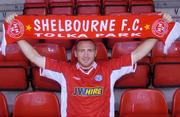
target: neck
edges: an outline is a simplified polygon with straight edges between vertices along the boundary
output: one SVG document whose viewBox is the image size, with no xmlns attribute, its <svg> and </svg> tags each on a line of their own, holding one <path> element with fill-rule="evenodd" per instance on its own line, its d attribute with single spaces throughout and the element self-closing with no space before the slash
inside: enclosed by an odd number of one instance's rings
<svg viewBox="0 0 180 117">
<path fill-rule="evenodd" d="M 89 70 L 92 66 L 93 62 L 91 65 L 86 67 L 82 66 L 81 67 L 80 65 L 81 69 L 85 70 Z"/>
</svg>

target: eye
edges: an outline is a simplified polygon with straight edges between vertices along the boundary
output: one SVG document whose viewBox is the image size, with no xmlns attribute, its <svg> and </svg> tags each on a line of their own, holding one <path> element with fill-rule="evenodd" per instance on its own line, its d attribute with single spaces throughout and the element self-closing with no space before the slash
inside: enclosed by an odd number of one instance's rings
<svg viewBox="0 0 180 117">
<path fill-rule="evenodd" d="M 96 50 L 92 49 L 88 49 L 89 52 L 94 52 Z"/>
<path fill-rule="evenodd" d="M 78 52 L 82 53 L 83 51 L 84 53 L 84 49 L 79 49 Z"/>
</svg>

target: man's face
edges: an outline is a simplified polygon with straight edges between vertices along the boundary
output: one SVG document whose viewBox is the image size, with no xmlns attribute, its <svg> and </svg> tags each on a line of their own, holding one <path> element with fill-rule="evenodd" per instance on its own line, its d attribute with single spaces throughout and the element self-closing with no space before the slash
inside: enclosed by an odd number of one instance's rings
<svg viewBox="0 0 180 117">
<path fill-rule="evenodd" d="M 97 51 L 96 53 L 96 48 L 93 42 L 89 41 L 80 41 L 77 46 L 76 50 L 75 51 L 75 57 L 77 57 L 79 64 L 83 67 L 88 67 L 94 62 L 96 55 Z"/>
</svg>

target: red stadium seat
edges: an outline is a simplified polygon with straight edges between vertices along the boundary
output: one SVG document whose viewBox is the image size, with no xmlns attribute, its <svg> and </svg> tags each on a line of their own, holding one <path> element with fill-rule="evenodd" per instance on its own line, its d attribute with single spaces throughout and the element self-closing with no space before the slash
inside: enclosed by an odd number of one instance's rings
<svg viewBox="0 0 180 117">
<path fill-rule="evenodd" d="M 174 94 L 173 98 L 172 107 L 172 117 L 180 117 L 180 99 L 179 101 L 180 97 L 180 89 L 177 89 Z"/>
<path fill-rule="evenodd" d="M 25 0 L 25 3 L 46 3 L 46 0 Z"/>
<path fill-rule="evenodd" d="M 100 6 L 94 5 L 90 6 L 86 5 L 88 6 L 78 6 L 77 9 L 77 14 L 80 15 L 100 15 Z"/>
<path fill-rule="evenodd" d="M 53 7 L 51 8 L 50 9 L 50 14 L 55 15 L 73 15 L 73 8 L 71 7 Z"/>
<path fill-rule="evenodd" d="M 99 0 L 77 0 L 77 5 L 83 5 L 81 6 L 86 5 L 84 6 L 89 5 L 99 5 L 100 6 L 101 5 L 101 1 Z"/>
<path fill-rule="evenodd" d="M 15 102 L 13 109 L 13 117 L 60 117 L 60 107 L 59 102 L 57 97 L 54 93 L 46 92 L 28 92 L 20 94 L 16 97 Z"/>
<path fill-rule="evenodd" d="M 137 68 L 135 73 L 131 73 L 123 76 L 116 82 L 115 87 L 117 88 L 138 87 L 146 87 L 149 83 L 149 72 L 150 70 L 149 65 L 149 61 L 150 61 L 148 56 L 145 57 L 141 60 L 138 62 Z M 129 42 L 124 42 L 116 43 L 113 48 L 112 53 L 112 59 L 115 58 L 117 58 L 121 56 L 122 55 L 126 54 L 130 54 L 140 43 L 140 41 L 133 41 Z"/>
<path fill-rule="evenodd" d="M 97 61 L 108 60 L 108 58 L 107 51 L 103 43 L 101 42 L 96 42 L 97 50 L 96 62 Z M 74 54 L 75 49 L 73 46 L 71 53 L 71 62 L 77 62 L 77 59 Z"/>
<path fill-rule="evenodd" d="M 27 42 L 33 46 L 39 43 L 39 40 L 35 39 L 30 39 L 25 41 L 27 41 Z"/>
<path fill-rule="evenodd" d="M 73 15 L 74 1 L 72 0 L 49 0 L 50 14 L 57 15 Z"/>
<path fill-rule="evenodd" d="M 0 93 L 0 117 L 9 117 L 8 108 L 6 99 L 3 93 Z"/>
<path fill-rule="evenodd" d="M 153 85 L 157 87 L 171 87 L 180 86 L 180 76 L 179 72 L 180 66 L 180 41 L 176 41 L 176 42 L 172 44 L 168 51 L 168 53 L 167 55 L 163 53 L 164 44 L 162 42 L 158 42 L 154 48 L 153 47 L 152 54 L 152 62 L 154 66 L 154 74 Z"/>
<path fill-rule="evenodd" d="M 121 42 L 115 43 L 115 45 L 113 47 L 112 54 L 112 58 L 116 58 L 121 56 L 123 54 L 129 54 L 138 47 L 139 44 L 140 46 L 141 42 L 142 41 L 131 41 L 127 42 Z M 149 54 L 139 61 L 139 62 L 146 63 L 150 63 L 150 57 L 149 56 L 150 52 Z"/>
<path fill-rule="evenodd" d="M 52 40 L 45 40 L 45 44 L 46 43 L 58 44 L 58 45 L 67 49 L 71 49 L 73 45 L 74 41 L 73 43 L 73 40 L 60 40 L 56 39 L 58 40 L 54 39 Z"/>
<path fill-rule="evenodd" d="M 101 7 L 100 0 L 77 0 L 77 14 L 80 15 L 100 15 L 101 13 L 101 8 L 100 10 Z"/>
<path fill-rule="evenodd" d="M 130 12 L 133 13 L 150 13 L 156 11 L 154 9 L 154 5 L 153 0 L 130 0 L 129 7 L 130 5 Z"/>
<path fill-rule="evenodd" d="M 6 56 L 4 56 L 3 61 L 0 61 L 0 89 L 3 90 L 25 90 L 28 86 L 28 74 L 27 74 L 29 62 L 28 61 L 21 51 L 18 45 L 16 44 L 8 44 L 6 50 Z"/>
<path fill-rule="evenodd" d="M 168 50 L 168 53 L 166 54 L 163 52 L 164 46 L 163 42 L 161 42 L 159 41 L 154 47 L 152 50 L 152 58 L 151 62 L 154 64 L 158 62 L 176 62 L 180 61 L 180 41 L 175 41 Z"/>
<path fill-rule="evenodd" d="M 24 8 L 24 15 L 46 15 L 47 13 L 47 9 L 45 8 Z"/>
<path fill-rule="evenodd" d="M 170 117 L 168 113 L 168 109 L 163 93 L 157 90 L 143 89 L 137 89 L 135 90 L 128 90 L 123 93 L 120 102 L 120 117 Z"/>
<path fill-rule="evenodd" d="M 113 48 L 114 44 L 118 42 L 123 42 L 132 41 L 134 40 L 130 38 L 130 39 L 116 38 L 108 38 L 107 41 L 107 47 L 109 48 Z M 117 15 L 121 15 L 121 13 L 119 14 L 115 14 Z"/>
<path fill-rule="evenodd" d="M 104 9 L 104 14 L 107 15 L 115 15 L 121 13 L 127 13 L 128 11 L 128 0 L 118 0 L 120 1 L 114 0 L 105 0 L 103 1 Z"/>
<path fill-rule="evenodd" d="M 57 45 L 58 44 L 54 44 L 42 43 L 44 44 L 39 44 L 35 45 L 36 50 L 42 55 L 53 59 L 58 60 L 67 61 L 66 57 L 66 53 L 64 48 Z M 41 77 L 39 72 L 39 68 L 34 66 L 33 69 L 33 79 L 32 84 L 34 89 L 37 90 L 43 90 L 56 91 L 60 91 L 60 85 L 56 82 L 47 78 Z"/>
<path fill-rule="evenodd" d="M 73 7 L 74 3 L 74 0 L 49 0 L 49 3 L 50 7 L 58 7 L 63 6 L 61 7 L 65 6 L 69 6 Z"/>
<path fill-rule="evenodd" d="M 26 0 L 24 6 L 24 14 L 27 15 L 46 15 L 47 13 L 47 7 L 48 5 L 46 0 Z"/>
</svg>

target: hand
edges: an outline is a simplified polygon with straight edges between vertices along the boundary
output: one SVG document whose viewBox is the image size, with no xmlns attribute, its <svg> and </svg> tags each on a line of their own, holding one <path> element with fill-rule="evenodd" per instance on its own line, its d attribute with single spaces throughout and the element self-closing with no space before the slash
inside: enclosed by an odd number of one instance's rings
<svg viewBox="0 0 180 117">
<path fill-rule="evenodd" d="M 170 15 L 167 13 L 163 13 L 162 16 L 163 14 L 163 19 L 169 23 L 174 21 L 173 20 L 171 16 L 172 15 Z"/>
<path fill-rule="evenodd" d="M 10 15 L 5 18 L 5 20 L 7 23 L 11 23 L 13 19 L 17 16 L 19 16 L 15 13 L 14 13 Z"/>
</svg>

